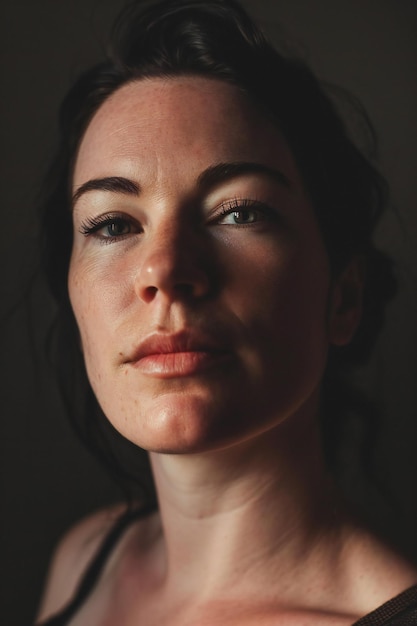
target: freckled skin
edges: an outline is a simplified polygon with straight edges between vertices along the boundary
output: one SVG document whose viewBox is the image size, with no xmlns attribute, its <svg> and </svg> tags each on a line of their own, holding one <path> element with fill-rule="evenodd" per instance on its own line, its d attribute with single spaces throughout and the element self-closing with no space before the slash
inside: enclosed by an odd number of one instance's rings
<svg viewBox="0 0 417 626">
<path fill-rule="evenodd" d="M 340 342 L 329 315 L 330 277 L 327 257 L 312 207 L 304 191 L 293 157 L 279 130 L 263 117 L 237 89 L 220 81 L 191 77 L 140 81 L 123 86 L 102 105 L 90 124 L 81 143 L 74 174 L 74 190 L 91 178 L 122 176 L 137 182 L 142 189 L 138 196 L 95 191 L 80 197 L 74 211 L 74 242 L 69 275 L 70 298 L 80 330 L 89 379 L 107 417 L 122 434 L 147 450 L 183 453 L 221 448 L 256 436 L 298 414 L 314 417 L 317 411 L 320 381 L 324 370 L 329 342 Z M 176 333 L 184 328 L 200 328 L 221 338 L 230 357 L 218 366 L 196 375 L 163 380 L 145 376 L 126 362 L 127 355 L 152 331 Z M 259 162 L 284 173 L 291 183 L 289 190 L 259 174 L 246 175 L 214 187 L 202 195 L 197 192 L 197 178 L 202 171 L 213 164 L 237 161 Z M 272 206 L 278 218 L 240 227 L 209 218 L 220 204 L 237 198 L 256 200 Z M 83 222 L 109 211 L 131 216 L 142 230 L 109 244 L 79 232 Z"/>
</svg>

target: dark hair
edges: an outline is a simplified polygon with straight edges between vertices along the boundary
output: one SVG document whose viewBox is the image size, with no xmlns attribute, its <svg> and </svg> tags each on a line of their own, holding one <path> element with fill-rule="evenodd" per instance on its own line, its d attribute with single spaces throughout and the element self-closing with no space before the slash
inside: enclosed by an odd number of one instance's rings
<svg viewBox="0 0 417 626">
<path fill-rule="evenodd" d="M 78 344 L 76 324 L 71 311 L 66 284 L 72 241 L 69 186 L 78 145 L 92 117 L 104 101 L 124 83 L 150 77 L 169 77 L 188 74 L 212 77 L 238 86 L 280 127 L 290 146 L 316 213 L 334 276 L 338 275 L 355 255 L 361 255 L 366 266 L 366 280 L 363 317 L 358 330 L 350 345 L 333 351 L 330 357 L 324 384 L 324 404 L 327 414 L 348 404 L 348 394 L 341 382 L 343 372 L 367 359 L 382 325 L 385 304 L 395 290 L 390 261 L 372 244 L 372 235 L 384 206 L 386 191 L 384 180 L 351 139 L 331 97 L 302 61 L 277 51 L 235 0 L 164 0 L 155 4 L 135 2 L 127 6 L 115 23 L 107 59 L 81 76 L 69 93 L 62 106 L 60 122 L 61 140 L 59 151 L 47 178 L 42 206 L 44 243 L 44 263 L 50 287 L 58 303 L 57 332 L 55 341 L 65 341 L 72 350 L 73 360 L 62 359 L 59 344 L 57 360 L 75 426 L 84 440 L 106 462 L 124 474 L 135 474 L 126 460 L 131 453 L 126 448 L 137 448 L 125 441 L 122 454 L 114 450 L 114 442 L 122 439 L 104 418 L 88 384 Z M 323 429 L 330 450 L 334 448 L 338 421 L 333 418 Z M 373 141 L 373 134 L 364 114 L 359 111 Z"/>
</svg>

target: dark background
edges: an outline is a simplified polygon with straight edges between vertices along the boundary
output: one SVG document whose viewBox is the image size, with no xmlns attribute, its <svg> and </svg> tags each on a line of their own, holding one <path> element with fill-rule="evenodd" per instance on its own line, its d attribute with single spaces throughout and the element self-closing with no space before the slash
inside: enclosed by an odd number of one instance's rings
<svg viewBox="0 0 417 626">
<path fill-rule="evenodd" d="M 0 101 L 1 197 L 1 314 L 0 393 L 1 409 L 0 434 L 1 541 L 0 622 L 3 626 L 28 625 L 37 604 L 51 550 L 62 532 L 81 515 L 121 497 L 116 487 L 76 441 L 66 421 L 64 410 L 41 350 L 54 309 L 42 281 L 28 282 L 36 261 L 37 224 L 34 201 L 39 182 L 55 144 L 58 105 L 74 76 L 102 53 L 107 29 L 123 0 L 16 0 L 0 4 L 1 97 Z M 379 402 L 383 416 L 381 437 L 377 440 L 375 468 L 383 485 L 393 494 L 394 511 L 386 512 L 372 488 L 356 472 L 356 457 L 352 453 L 350 488 L 354 495 L 400 539 L 412 557 L 417 558 L 417 460 L 415 456 L 417 433 L 417 122 L 417 2 L 413 0 L 268 0 L 245 3 L 273 38 L 291 40 L 293 45 L 311 64 L 320 77 L 348 88 L 361 99 L 372 119 L 379 138 L 381 166 L 391 184 L 394 212 L 383 220 L 377 236 L 378 243 L 396 258 L 401 288 L 396 302 L 390 306 L 386 328 L 370 366 L 361 375 L 368 391 Z M 32 305 L 20 301 L 29 288 Z"/>
</svg>

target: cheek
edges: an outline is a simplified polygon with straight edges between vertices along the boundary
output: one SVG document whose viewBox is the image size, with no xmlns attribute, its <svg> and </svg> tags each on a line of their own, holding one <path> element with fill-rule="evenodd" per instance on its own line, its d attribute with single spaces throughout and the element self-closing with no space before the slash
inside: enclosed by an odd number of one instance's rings
<svg viewBox="0 0 417 626">
<path fill-rule="evenodd" d="M 116 332 L 117 311 L 121 306 L 116 297 L 118 293 L 121 298 L 124 290 L 121 283 L 116 291 L 109 283 L 109 277 L 113 275 L 105 269 L 99 269 L 92 261 L 84 262 L 77 260 L 72 260 L 70 266 L 68 284 L 70 300 L 80 333 L 82 348 L 90 381 L 94 388 L 96 381 L 102 378 L 101 370 L 111 357 L 110 351 L 112 339 Z"/>
<path fill-rule="evenodd" d="M 114 248 L 107 244 L 108 250 L 98 247 L 98 251 L 87 247 L 85 251 L 75 249 L 72 256 L 69 269 L 68 286 L 71 303 L 82 334 L 82 327 L 89 325 L 95 329 L 98 323 L 97 331 L 101 330 L 101 324 L 108 325 L 110 333 L 121 316 L 129 307 L 132 302 L 132 291 L 130 281 L 129 268 L 124 255 L 114 253 Z"/>
<path fill-rule="evenodd" d="M 302 332 L 303 326 L 325 331 L 330 283 L 330 271 L 326 253 L 319 239 L 295 242 L 288 238 L 286 241 L 271 241 L 268 245 L 250 246 L 244 256 L 238 250 L 228 249 L 229 259 L 222 265 L 228 268 L 227 282 L 232 286 L 229 292 L 230 307 L 242 310 L 249 316 L 252 310 L 258 320 L 269 320 L 269 325 L 276 319 L 277 331 L 292 328 Z"/>
<path fill-rule="evenodd" d="M 302 380 L 303 376 L 320 379 L 324 369 L 327 356 L 328 344 L 327 316 L 330 273 L 326 254 L 318 237 L 316 242 L 309 239 L 305 245 L 296 245 L 290 240 L 285 244 L 256 247 L 239 264 L 231 263 L 229 267 L 234 267 L 230 280 L 235 287 L 228 293 L 228 309 L 241 319 L 245 336 L 245 346 L 250 346 L 247 357 L 251 362 L 254 373 L 258 379 L 280 377 L 290 380 Z"/>
</svg>

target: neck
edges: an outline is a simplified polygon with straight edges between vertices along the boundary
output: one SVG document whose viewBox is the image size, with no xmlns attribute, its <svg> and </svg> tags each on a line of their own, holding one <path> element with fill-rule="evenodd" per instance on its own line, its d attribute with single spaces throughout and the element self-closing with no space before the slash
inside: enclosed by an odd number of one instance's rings
<svg viewBox="0 0 417 626">
<path fill-rule="evenodd" d="M 298 420 L 291 420 L 291 424 L 284 424 L 254 439 L 226 449 L 191 455 L 165 455 L 152 453 L 151 458 L 159 500 L 163 532 L 163 556 L 165 577 L 192 594 L 203 589 L 207 595 L 220 595 L 223 589 L 237 587 L 242 591 L 245 586 L 253 596 L 255 576 L 263 589 L 282 573 L 289 579 L 305 566 L 307 558 L 323 560 L 324 537 L 335 536 L 331 526 L 335 517 L 335 501 L 332 484 L 324 467 L 318 430 L 315 423 L 300 424 Z"/>
</svg>

